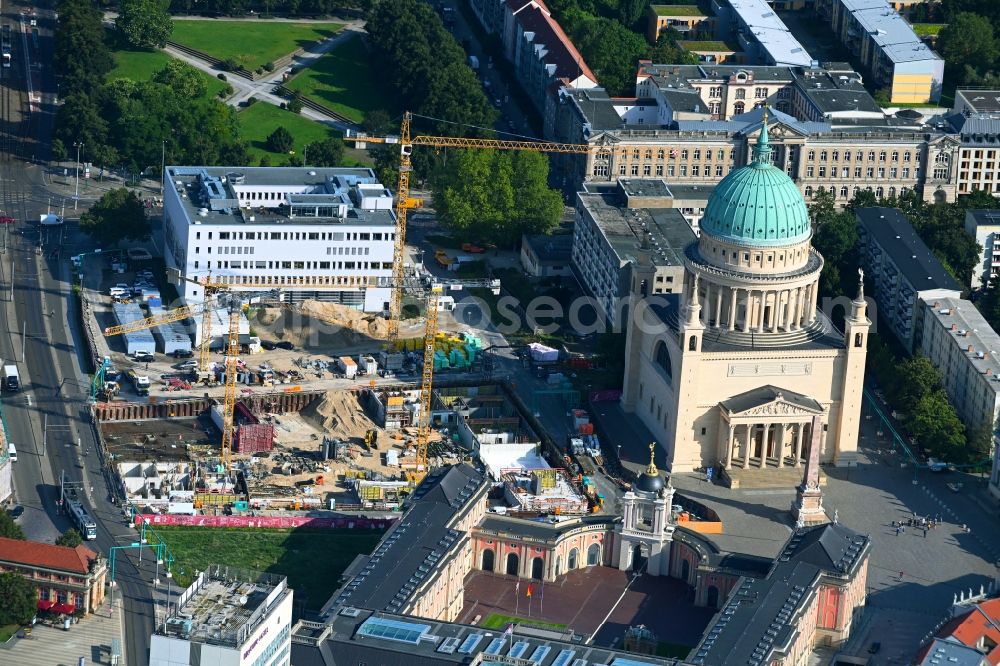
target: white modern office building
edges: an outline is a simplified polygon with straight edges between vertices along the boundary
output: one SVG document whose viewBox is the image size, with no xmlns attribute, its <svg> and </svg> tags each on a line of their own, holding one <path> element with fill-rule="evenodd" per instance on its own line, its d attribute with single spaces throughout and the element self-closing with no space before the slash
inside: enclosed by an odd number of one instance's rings
<svg viewBox="0 0 1000 666">
<path fill-rule="evenodd" d="M 279 289 L 286 300 L 297 301 L 309 298 L 337 302 L 369 312 L 383 311 L 389 302 L 395 237 L 395 220 L 392 195 L 368 168 L 167 167 L 164 194 L 164 241 L 167 266 L 179 271 L 178 290 L 187 305 L 204 300 L 204 290 L 195 281 L 211 276 L 212 282 L 231 283 L 246 291 Z"/>
<path fill-rule="evenodd" d="M 766 0 L 718 0 L 713 3 L 713 9 L 722 22 L 722 27 L 735 34 L 736 39 L 745 52 L 752 55 L 752 60 L 762 65 L 795 66 L 810 67 L 813 61 L 811 56 L 792 34 Z"/>
<path fill-rule="evenodd" d="M 151 638 L 149 666 L 191 666 L 211 664 L 221 666 L 289 666 L 290 658 L 293 593 L 284 577 L 271 574 L 241 570 L 214 565 L 200 575 L 176 600 L 163 623 L 157 625 Z"/>
</svg>

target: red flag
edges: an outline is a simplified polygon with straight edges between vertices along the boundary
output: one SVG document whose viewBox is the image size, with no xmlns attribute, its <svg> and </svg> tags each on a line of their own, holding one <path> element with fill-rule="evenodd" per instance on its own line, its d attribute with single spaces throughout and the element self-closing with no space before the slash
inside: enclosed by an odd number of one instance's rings
<svg viewBox="0 0 1000 666">
<path fill-rule="evenodd" d="M 527 587 L 526 593 L 526 597 L 530 598 L 532 595 L 532 588 L 530 584 Z"/>
</svg>

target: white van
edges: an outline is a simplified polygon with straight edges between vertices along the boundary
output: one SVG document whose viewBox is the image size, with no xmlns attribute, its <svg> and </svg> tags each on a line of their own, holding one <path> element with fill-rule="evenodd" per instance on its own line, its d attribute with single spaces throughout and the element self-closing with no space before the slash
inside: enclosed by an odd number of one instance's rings
<svg viewBox="0 0 1000 666">
<path fill-rule="evenodd" d="M 16 448 L 14 443 L 8 443 L 8 453 L 9 457 L 12 462 L 17 462 L 17 453 Z"/>
</svg>

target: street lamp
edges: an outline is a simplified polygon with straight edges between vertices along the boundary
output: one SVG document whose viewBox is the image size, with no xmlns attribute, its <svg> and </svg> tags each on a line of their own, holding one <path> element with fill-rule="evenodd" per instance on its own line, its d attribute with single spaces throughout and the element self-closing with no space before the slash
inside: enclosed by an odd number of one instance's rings
<svg viewBox="0 0 1000 666">
<path fill-rule="evenodd" d="M 166 140 L 164 139 L 161 143 L 161 179 L 160 196 L 163 197 L 164 191 L 165 167 L 165 148 Z"/>
<path fill-rule="evenodd" d="M 73 145 L 77 149 L 76 166 L 76 176 L 75 193 L 74 210 L 78 209 L 77 208 L 79 196 L 79 183 L 80 161 L 80 153 L 85 144 L 80 141 L 75 141 Z"/>
</svg>

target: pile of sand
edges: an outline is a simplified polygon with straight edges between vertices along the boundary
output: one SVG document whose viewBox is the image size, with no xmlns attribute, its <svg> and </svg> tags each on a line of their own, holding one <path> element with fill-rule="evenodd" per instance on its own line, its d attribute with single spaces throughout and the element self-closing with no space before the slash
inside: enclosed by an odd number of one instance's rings
<svg viewBox="0 0 1000 666">
<path fill-rule="evenodd" d="M 312 402 L 300 412 L 300 415 L 312 423 L 318 428 L 332 436 L 344 439 L 351 438 L 363 438 L 369 429 L 377 427 L 364 413 L 354 393 L 342 391 L 329 391 L 321 398 Z"/>
<path fill-rule="evenodd" d="M 302 313 L 330 325 L 357 332 L 374 339 L 385 340 L 388 334 L 388 323 L 382 316 L 358 311 L 352 308 L 335 303 L 321 302 L 313 300 L 306 300 L 299 307 Z"/>
</svg>

